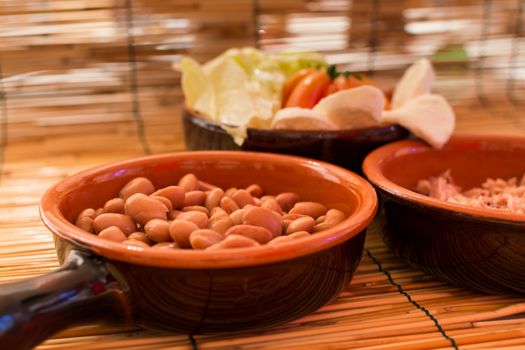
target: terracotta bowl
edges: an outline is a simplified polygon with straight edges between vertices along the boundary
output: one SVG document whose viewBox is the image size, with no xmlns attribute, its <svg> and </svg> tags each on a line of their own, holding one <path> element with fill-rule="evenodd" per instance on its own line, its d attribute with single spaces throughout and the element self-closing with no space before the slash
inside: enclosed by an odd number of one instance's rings
<svg viewBox="0 0 525 350">
<path fill-rule="evenodd" d="M 407 138 L 409 134 L 407 130 L 398 125 L 393 125 L 354 130 L 320 131 L 292 131 L 248 128 L 247 133 L 248 137 L 242 146 L 237 145 L 229 134 L 217 123 L 209 120 L 183 106 L 182 112 L 184 132 L 187 148 L 194 150 L 239 150 L 269 152 L 296 155 L 326 161 L 360 173 L 363 160 L 368 153 L 378 147 L 391 142 Z"/>
<path fill-rule="evenodd" d="M 246 152 L 183 152 L 145 157 L 90 169 L 65 179 L 48 190 L 41 201 L 41 217 L 46 226 L 52 231 L 62 268 L 45 276 L 0 287 L 0 342 L 7 349 L 22 349 L 30 347 L 58 330 L 81 322 L 102 320 L 134 324 L 153 329 L 191 333 L 227 332 L 266 327 L 286 322 L 310 313 L 332 300 L 348 285 L 361 258 L 366 228 L 376 213 L 377 201 L 373 187 L 360 177 L 344 169 L 328 164 L 298 157 Z M 129 180 L 138 176 L 148 177 L 157 186 L 163 187 L 172 184 L 189 171 L 201 179 L 225 188 L 233 186 L 242 187 L 258 182 L 269 194 L 290 191 L 298 192 L 305 200 L 313 200 L 344 211 L 349 215 L 341 224 L 303 239 L 280 245 L 215 251 L 181 250 L 158 250 L 128 246 L 104 240 L 75 226 L 72 222 L 82 209 L 101 207 L 108 199 L 117 196 L 119 189 Z"/>
<path fill-rule="evenodd" d="M 525 216 L 499 210 L 479 209 L 441 201 L 412 191 L 418 180 L 437 175 L 449 168 L 456 183 L 464 189 L 480 186 L 488 177 L 509 179 L 514 176 L 521 177 L 525 172 L 525 138 L 486 136 L 456 136 L 442 150 L 436 150 L 419 141 L 400 141 L 377 149 L 366 158 L 363 165 L 363 171 L 379 192 L 386 219 L 384 238 L 387 245 L 401 258 L 444 281 L 489 293 L 525 295 Z"/>
</svg>

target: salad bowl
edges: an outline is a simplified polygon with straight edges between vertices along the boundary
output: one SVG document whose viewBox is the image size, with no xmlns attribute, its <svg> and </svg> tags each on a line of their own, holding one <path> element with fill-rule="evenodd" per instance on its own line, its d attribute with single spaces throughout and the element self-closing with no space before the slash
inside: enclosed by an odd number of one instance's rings
<svg viewBox="0 0 525 350">
<path fill-rule="evenodd" d="M 234 138 L 217 122 L 212 121 L 184 105 L 182 112 L 184 135 L 187 148 L 191 150 L 233 150 L 271 152 L 301 156 L 324 161 L 335 164 L 356 172 L 360 173 L 363 160 L 369 152 L 385 144 L 407 138 L 409 134 L 407 130 L 396 124 L 353 130 L 324 130 L 320 131 L 263 129 L 247 128 L 247 137 L 242 145 L 235 143 Z"/>
</svg>

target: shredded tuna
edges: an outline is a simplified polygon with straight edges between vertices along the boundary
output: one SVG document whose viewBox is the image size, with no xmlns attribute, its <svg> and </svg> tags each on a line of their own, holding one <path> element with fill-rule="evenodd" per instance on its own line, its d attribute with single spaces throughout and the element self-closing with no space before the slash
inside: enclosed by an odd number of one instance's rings
<svg viewBox="0 0 525 350">
<path fill-rule="evenodd" d="M 427 179 L 419 180 L 415 188 L 416 192 L 444 201 L 479 208 L 490 208 L 508 211 L 521 214 L 525 213 L 525 173 L 520 180 L 516 177 L 506 180 L 488 178 L 480 187 L 476 187 L 462 192 L 461 188 L 455 184 L 449 169 L 438 176 L 434 176 Z"/>
</svg>

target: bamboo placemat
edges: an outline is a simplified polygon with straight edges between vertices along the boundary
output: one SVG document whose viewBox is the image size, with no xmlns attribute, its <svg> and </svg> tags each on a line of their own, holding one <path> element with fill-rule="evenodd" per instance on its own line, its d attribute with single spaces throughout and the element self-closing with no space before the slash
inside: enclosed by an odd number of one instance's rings
<svg viewBox="0 0 525 350">
<path fill-rule="evenodd" d="M 223 349 L 290 349 L 313 348 L 336 349 L 447 349 L 451 348 L 472 349 L 523 349 L 525 345 L 525 298 L 486 295 L 448 285 L 412 268 L 392 255 L 384 245 L 380 236 L 380 224 L 376 222 L 371 227 L 367 237 L 365 253 L 357 274 L 343 294 L 333 302 L 314 313 L 294 322 L 260 332 L 193 337 L 142 330 L 132 327 L 107 327 L 96 325 L 73 328 L 56 335 L 37 348 L 41 349 Z M 58 266 L 51 235 L 39 220 L 37 206 L 40 198 L 45 189 L 62 178 L 78 171 L 95 165 L 137 156 L 144 154 L 144 140 L 156 152 L 181 151 L 184 146 L 177 115 L 174 128 L 163 134 L 147 133 L 124 133 L 108 128 L 106 132 L 95 135 L 57 135 L 37 140 L 9 143 L 5 148 L 0 181 L 0 282 L 9 282 L 45 273 Z M 525 135 L 522 116 L 518 107 L 501 100 L 488 106 L 481 106 L 474 101 L 455 106 L 458 117 L 458 132 L 497 133 L 511 133 Z"/>
<path fill-rule="evenodd" d="M 523 61 L 524 0 L 461 0 L 444 2 L 421 0 L 380 1 L 272 0 L 179 0 L 175 1 L 141 0 L 26 0 L 0 2 L 0 211 L 0 284 L 41 274 L 58 267 L 51 235 L 38 219 L 38 201 L 47 188 L 64 177 L 88 167 L 152 153 L 184 150 L 179 110 L 182 97 L 178 82 L 180 77 L 170 66 L 185 53 L 203 61 L 230 47 L 248 45 L 274 51 L 289 49 L 318 50 L 343 68 L 358 71 L 373 71 L 395 82 L 409 63 L 422 56 L 433 57 L 438 73 L 435 89 L 453 103 L 458 119 L 457 132 L 525 135 Z M 122 327 L 88 326 L 68 329 L 40 345 L 39 349 L 281 349 L 453 349 L 525 349 L 525 299 L 485 295 L 448 285 L 406 265 L 393 256 L 381 241 L 378 222 L 369 229 L 365 254 L 354 280 L 337 300 L 301 320 L 260 332 L 191 337 Z"/>
</svg>

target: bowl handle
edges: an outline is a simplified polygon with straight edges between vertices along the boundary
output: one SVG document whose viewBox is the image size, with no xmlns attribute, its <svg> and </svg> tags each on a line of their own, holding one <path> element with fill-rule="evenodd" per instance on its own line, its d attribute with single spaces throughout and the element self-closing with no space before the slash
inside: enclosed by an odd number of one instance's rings
<svg viewBox="0 0 525 350">
<path fill-rule="evenodd" d="M 30 349 L 60 330 L 73 325 L 93 321 L 104 320 L 122 323 L 127 323 L 130 319 L 126 284 L 111 271 L 111 266 L 103 260 L 88 253 L 72 250 L 62 267 L 47 274 L 18 282 L 0 285 L 0 349 Z"/>
</svg>

